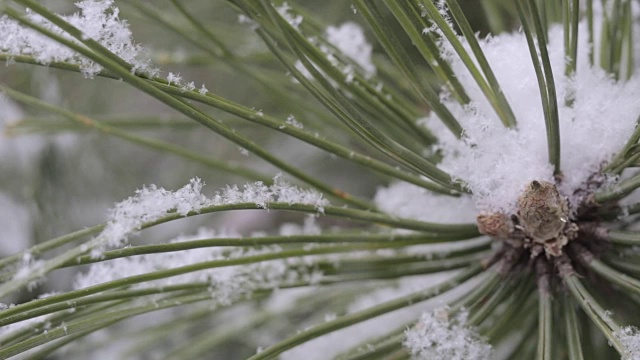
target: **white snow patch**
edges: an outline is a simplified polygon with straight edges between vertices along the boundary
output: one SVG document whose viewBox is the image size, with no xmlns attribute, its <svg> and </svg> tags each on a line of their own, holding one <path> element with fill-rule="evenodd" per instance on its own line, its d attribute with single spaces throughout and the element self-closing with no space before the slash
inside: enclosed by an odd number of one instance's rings
<svg viewBox="0 0 640 360">
<path fill-rule="evenodd" d="M 505 128 L 458 56 L 445 44 L 444 56 L 451 62 L 454 70 L 472 100 L 468 106 L 462 107 L 452 99 L 442 100 L 465 130 L 463 142 L 456 139 L 437 119 L 434 113 L 424 120 L 441 140 L 437 147 L 445 155 L 440 168 L 466 181 L 473 193 L 476 206 L 481 210 L 515 213 L 516 202 L 525 185 L 533 180 L 553 181 L 553 167 L 549 165 L 545 124 L 538 85 L 525 38 L 522 33 L 510 33 L 479 41 L 515 114 L 518 124 L 516 131 Z M 614 81 L 603 70 L 588 66 L 586 23 L 582 22 L 579 29 L 578 67 L 574 78 L 564 78 L 565 62 L 561 26 L 554 26 L 549 31 L 549 53 L 555 79 L 559 110 L 561 142 L 561 167 L 564 177 L 560 190 L 575 205 L 574 191 L 583 186 L 588 178 L 594 173 L 621 148 L 634 128 L 640 108 L 640 75 L 626 81 Z M 564 100 L 568 93 L 576 94 L 573 106 L 566 106 Z"/>
<path fill-rule="evenodd" d="M 623 328 L 619 331 L 614 334 L 620 341 L 624 347 L 624 353 L 621 358 L 623 360 L 640 360 L 640 335 L 635 327 L 628 326 Z"/>
<path fill-rule="evenodd" d="M 492 347 L 482 340 L 478 336 L 472 329 L 464 327 L 468 314 L 464 311 L 460 312 L 454 319 L 449 319 L 448 308 L 444 307 L 430 312 L 423 313 L 418 323 L 406 332 L 406 339 L 404 344 L 416 360 L 446 359 L 453 360 L 480 360 L 492 358 Z"/>
<path fill-rule="evenodd" d="M 132 65 L 132 72 L 146 74 L 150 76 L 157 76 L 158 70 L 152 67 L 149 57 L 141 46 L 133 42 L 132 35 L 127 22 L 119 18 L 119 9 L 113 5 L 113 0 L 86 0 L 75 3 L 81 12 L 70 15 L 60 17 L 82 31 L 84 39 L 94 39 L 128 63 Z M 90 79 L 101 71 L 102 67 L 96 63 L 34 30 L 21 25 L 4 14 L 0 19 L 0 52 L 10 55 L 24 55 L 33 56 L 39 63 L 48 64 L 52 62 L 69 62 L 80 66 L 82 73 Z M 62 37 L 78 43 L 61 29 L 42 17 L 28 10 L 26 17 L 31 21 Z"/>
</svg>

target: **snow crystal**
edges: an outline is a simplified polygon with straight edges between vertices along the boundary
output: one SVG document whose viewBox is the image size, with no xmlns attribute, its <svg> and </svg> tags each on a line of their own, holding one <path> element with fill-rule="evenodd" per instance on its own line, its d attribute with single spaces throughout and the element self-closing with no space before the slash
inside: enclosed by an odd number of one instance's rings
<svg viewBox="0 0 640 360">
<path fill-rule="evenodd" d="M 637 329 L 631 326 L 626 327 L 622 328 L 614 334 L 620 341 L 624 347 L 624 352 L 621 358 L 623 360 L 640 360 L 640 335 Z"/>
<path fill-rule="evenodd" d="M 366 75 L 369 77 L 375 74 L 376 68 L 371 59 L 372 53 L 372 45 L 368 43 L 364 35 L 363 29 L 357 24 L 353 22 L 346 22 L 338 27 L 330 26 L 326 29 L 325 35 L 327 40 L 341 52 L 355 62 L 364 70 Z"/>
<path fill-rule="evenodd" d="M 472 330 L 463 326 L 467 316 L 467 312 L 462 312 L 453 319 L 449 319 L 448 308 L 444 307 L 427 313 L 423 313 L 418 323 L 412 328 L 406 331 L 406 339 L 404 343 L 415 359 L 424 359 L 477 360 L 492 359 L 492 349 L 490 345 L 479 339 L 477 334 Z"/>
<path fill-rule="evenodd" d="M 132 72 L 141 73 L 151 76 L 155 76 L 159 70 L 152 67 L 149 58 L 141 46 L 133 43 L 130 30 L 127 22 L 119 18 L 119 9 L 113 5 L 113 0 L 85 0 L 74 4 L 80 9 L 80 13 L 60 17 L 81 30 L 85 39 L 93 39 L 117 55 L 132 66 Z M 79 65 L 83 74 L 87 77 L 93 77 L 102 70 L 101 66 L 86 58 L 76 53 L 72 50 L 31 29 L 24 26 L 4 15 L 0 19 L 0 46 L 0 52 L 10 55 L 26 55 L 33 56 L 39 63 L 48 64 L 52 62 L 67 62 Z M 64 31 L 37 14 L 28 11 L 27 18 L 31 21 L 67 39 L 71 39 Z"/>
<path fill-rule="evenodd" d="M 189 184 L 174 192 L 153 185 L 137 190 L 135 195 L 115 205 L 113 209 L 109 210 L 109 220 L 106 227 L 98 237 L 104 239 L 104 245 L 114 247 L 124 244 L 130 235 L 141 228 L 143 224 L 157 220 L 169 213 L 174 211 L 184 216 L 192 212 L 197 212 L 204 207 L 240 203 L 255 203 L 258 207 L 267 208 L 269 203 L 276 202 L 291 204 L 296 203 L 312 205 L 321 213 L 328 202 L 320 193 L 310 190 L 301 189 L 291 185 L 284 180 L 281 175 L 277 175 L 272 185 L 268 186 L 260 182 L 246 184 L 242 191 L 236 186 L 228 186 L 210 198 L 201 193 L 204 183 L 198 178 L 192 179 Z M 99 257 L 103 248 L 94 250 L 93 256 Z"/>
<path fill-rule="evenodd" d="M 179 73 L 175 74 L 171 72 L 169 72 L 167 76 L 167 80 L 168 84 L 169 85 L 173 84 L 178 86 L 182 84 L 182 77 Z"/>
<path fill-rule="evenodd" d="M 517 199 L 526 184 L 533 180 L 553 181 L 553 169 L 548 160 L 545 123 L 537 81 L 524 35 L 523 33 L 499 34 L 491 39 L 478 40 L 518 120 L 517 130 L 505 128 L 458 56 L 445 44 L 445 56 L 452 64 L 453 69 L 472 100 L 468 106 L 461 106 L 452 99 L 443 99 L 445 104 L 464 128 L 464 141 L 457 140 L 432 114 L 423 121 L 434 130 L 441 142 L 436 146 L 445 157 L 440 165 L 442 169 L 466 181 L 473 193 L 477 207 L 482 210 L 514 212 Z M 564 177 L 559 190 L 575 205 L 578 200 L 571 196 L 608 160 L 622 147 L 634 128 L 640 109 L 640 75 L 626 81 L 615 81 L 598 67 L 591 68 L 588 63 L 586 23 L 582 22 L 579 27 L 578 66 L 575 76 L 571 78 L 563 77 L 565 61 L 561 26 L 553 26 L 549 32 L 549 54 L 556 82 L 559 111 L 561 142 L 561 167 Z M 569 93 L 576 95 L 572 106 L 565 105 L 564 98 Z"/>
<path fill-rule="evenodd" d="M 180 87 L 181 92 L 193 91 L 196 87 L 194 81 L 190 82 L 185 85 Z"/>
<path fill-rule="evenodd" d="M 286 123 L 298 129 L 302 129 L 304 128 L 303 124 L 297 121 L 293 115 L 289 115 L 286 120 Z"/>
</svg>

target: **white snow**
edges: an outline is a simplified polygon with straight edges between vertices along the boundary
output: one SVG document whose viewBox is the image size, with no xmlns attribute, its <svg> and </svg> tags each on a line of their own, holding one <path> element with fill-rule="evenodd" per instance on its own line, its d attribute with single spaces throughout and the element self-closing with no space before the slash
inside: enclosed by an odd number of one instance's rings
<svg viewBox="0 0 640 360">
<path fill-rule="evenodd" d="M 246 184 L 241 191 L 237 186 L 228 186 L 224 189 L 215 193 L 214 197 L 208 197 L 201 193 L 204 183 L 198 178 L 192 179 L 189 184 L 174 192 L 153 185 L 137 190 L 135 195 L 117 204 L 109 212 L 109 218 L 106 228 L 98 235 L 107 247 L 113 247 L 125 244 L 129 236 L 141 228 L 143 224 L 157 220 L 173 211 L 183 216 L 191 212 L 197 212 L 204 207 L 211 206 L 241 203 L 255 203 L 258 207 L 267 208 L 270 202 L 293 203 L 314 205 L 318 212 L 322 212 L 324 206 L 328 205 L 328 201 L 319 193 L 313 190 L 300 189 L 287 183 L 279 174 L 274 179 L 274 183 L 269 186 L 259 182 Z M 99 257 L 104 248 L 94 250 L 93 256 Z"/>
<path fill-rule="evenodd" d="M 446 359 L 451 360 L 480 360 L 492 358 L 492 347 L 482 340 L 478 336 L 472 329 L 464 327 L 468 313 L 462 311 L 453 319 L 449 319 L 448 308 L 444 307 L 430 312 L 423 313 L 418 323 L 406 332 L 406 339 L 404 344 L 416 360 Z"/>
<path fill-rule="evenodd" d="M 181 75 L 178 73 L 169 72 L 167 76 L 167 79 L 168 85 L 173 85 L 179 86 L 181 85 L 183 80 Z"/>
<path fill-rule="evenodd" d="M 294 127 L 294 128 L 302 130 L 304 128 L 303 124 L 296 120 L 294 116 L 289 114 L 286 120 L 286 123 Z"/>
<path fill-rule="evenodd" d="M 423 120 L 441 140 L 437 146 L 445 157 L 440 165 L 442 169 L 466 181 L 473 193 L 474 202 L 480 210 L 514 212 L 517 198 L 526 184 L 533 180 L 553 181 L 553 167 L 549 165 L 545 125 L 537 81 L 524 35 L 520 33 L 510 33 L 479 41 L 514 112 L 518 122 L 517 130 L 506 129 L 457 55 L 446 45 L 444 55 L 451 61 L 455 72 L 473 101 L 463 108 L 453 100 L 445 98 L 444 102 L 465 130 L 463 141 L 456 139 L 433 114 Z M 565 177 L 559 190 L 575 204 L 572 194 L 593 174 L 622 147 L 634 128 L 640 109 L 640 76 L 636 75 L 628 81 L 615 81 L 598 67 L 590 68 L 587 58 L 586 25 L 583 21 L 580 25 L 578 53 L 578 67 L 574 78 L 564 78 L 564 52 L 561 27 L 553 26 L 549 32 L 549 54 L 555 78 L 559 110 L 561 142 L 561 168 Z M 565 106 L 564 97 L 569 92 L 576 93 L 573 106 Z"/>
<path fill-rule="evenodd" d="M 132 35 L 127 22 L 119 18 L 119 9 L 113 5 L 113 0 L 86 0 L 75 3 L 81 12 L 70 15 L 60 17 L 82 31 L 84 39 L 94 39 L 128 63 L 132 65 L 132 72 L 155 76 L 159 71 L 152 67 L 151 61 L 141 46 L 133 42 Z M 52 62 L 66 62 L 79 65 L 83 74 L 90 78 L 101 72 L 101 66 L 36 31 L 21 25 L 4 14 L 0 19 L 0 52 L 10 55 L 26 55 L 33 56 L 39 63 L 48 64 Z M 28 10 L 27 19 L 67 39 L 73 39 L 65 32 L 42 17 Z"/>
<path fill-rule="evenodd" d="M 623 360 L 640 360 L 640 335 L 635 327 L 629 326 L 622 328 L 614 334 L 620 341 L 624 347 L 624 352 L 621 358 Z"/>
</svg>

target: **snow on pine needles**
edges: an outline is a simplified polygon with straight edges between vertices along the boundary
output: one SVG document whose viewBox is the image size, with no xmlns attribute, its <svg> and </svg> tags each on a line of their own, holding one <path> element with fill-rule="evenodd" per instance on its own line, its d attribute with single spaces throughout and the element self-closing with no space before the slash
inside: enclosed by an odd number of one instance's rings
<svg viewBox="0 0 640 360">
<path fill-rule="evenodd" d="M 137 231 L 146 223 L 155 221 L 172 212 L 185 216 L 191 213 L 197 213 L 205 207 L 245 203 L 252 203 L 258 208 L 268 209 L 270 203 L 302 204 L 313 205 L 319 213 L 329 203 L 320 193 L 292 186 L 277 175 L 272 185 L 256 182 L 247 184 L 241 189 L 236 186 L 228 186 L 209 197 L 202 193 L 203 182 L 197 178 L 174 192 L 152 185 L 138 190 L 135 195 L 119 203 L 109 211 L 109 220 L 107 226 L 97 238 L 102 240 L 107 247 L 124 246 L 129 236 Z M 211 285 L 211 294 L 218 304 L 227 305 L 244 296 L 250 296 L 255 289 L 272 289 L 287 281 L 316 276 L 311 272 L 306 272 L 304 258 L 297 262 L 290 259 L 283 259 L 231 266 L 224 266 L 202 271 L 191 271 L 181 275 L 145 283 L 139 286 L 165 286 L 188 283 L 207 283 Z M 280 252 L 280 246 L 264 246 L 259 248 L 227 247 L 215 247 L 127 257 L 93 264 L 88 271 L 76 279 L 75 287 L 79 289 L 132 276 L 146 274 L 165 269 L 174 269 L 205 262 L 234 259 Z M 180 236 L 170 243 L 209 238 L 241 237 L 233 232 L 217 232 L 201 228 L 195 236 Z M 99 258 L 103 253 L 105 245 L 94 251 L 92 255 Z"/>
<path fill-rule="evenodd" d="M 192 179 L 189 184 L 176 191 L 170 191 L 153 185 L 137 190 L 135 195 L 117 204 L 109 212 L 109 219 L 105 228 L 99 236 L 105 246 L 110 247 L 120 246 L 126 243 L 129 236 L 141 228 L 143 224 L 155 221 L 172 212 L 176 212 L 183 216 L 193 212 L 197 213 L 205 207 L 244 203 L 254 203 L 256 207 L 267 209 L 270 203 L 304 204 L 313 205 L 318 212 L 323 213 L 323 207 L 329 204 L 322 194 L 313 190 L 301 189 L 286 182 L 281 175 L 276 175 L 272 185 L 266 185 L 261 182 L 248 183 L 241 189 L 236 186 L 229 186 L 215 193 L 213 197 L 208 197 L 201 192 L 204 184 L 199 178 Z M 103 249 L 99 249 L 93 255 L 98 257 Z"/>
<path fill-rule="evenodd" d="M 442 359 L 459 360 L 488 360 L 493 358 L 493 351 L 491 346 L 479 338 L 477 334 L 472 330 L 463 326 L 468 314 L 463 310 L 453 319 L 449 319 L 448 308 L 437 308 L 432 312 L 424 312 L 417 324 L 406 332 L 406 339 L 404 344 L 416 360 Z"/>
<path fill-rule="evenodd" d="M 113 5 L 113 0 L 85 0 L 74 4 L 80 9 L 79 13 L 60 17 L 83 32 L 83 37 L 93 39 L 121 58 L 132 66 L 132 72 L 153 76 L 157 75 L 158 69 L 153 67 L 151 61 L 143 48 L 132 41 L 132 34 L 126 21 L 119 18 L 119 9 Z M 101 66 L 61 44 L 34 30 L 26 27 L 11 19 L 7 15 L 3 15 L 0 19 L 0 52 L 11 56 L 26 55 L 33 56 L 37 62 L 44 64 L 49 64 L 53 62 L 65 62 L 78 65 L 85 76 L 91 78 L 102 70 Z M 29 11 L 26 15 L 28 19 L 61 37 L 76 42 L 64 31 L 42 17 Z"/>
<path fill-rule="evenodd" d="M 469 104 L 461 105 L 444 91 L 440 98 L 465 130 L 459 140 L 432 114 L 418 121 L 431 129 L 439 140 L 432 149 L 442 155 L 439 167 L 467 185 L 471 193 L 457 197 L 438 195 L 404 182 L 396 182 L 377 191 L 374 201 L 385 216 L 449 224 L 472 223 L 478 214 L 484 212 L 516 213 L 518 197 L 532 180 L 552 183 L 557 180 L 549 163 L 547 135 L 539 88 L 524 33 L 516 32 L 478 40 L 517 119 L 517 128 L 505 127 L 459 57 L 443 39 L 440 44 L 443 57 L 447 60 L 471 99 Z M 228 305 L 262 290 L 272 290 L 303 281 L 312 287 L 323 274 L 316 257 L 301 252 L 289 259 L 280 254 L 298 248 L 285 245 L 250 246 L 210 246 L 181 251 L 170 245 L 185 241 L 242 237 L 237 233 L 200 229 L 195 236 L 181 236 L 165 244 L 170 252 L 130 256 L 91 264 L 87 271 L 76 278 L 75 289 L 82 289 L 109 282 L 113 288 L 125 283 L 133 289 L 204 284 L 215 305 Z M 561 26 L 549 28 L 549 52 L 557 89 L 560 124 L 562 181 L 558 181 L 559 190 L 575 208 L 580 200 L 574 194 L 622 147 L 635 126 L 640 107 L 640 77 L 618 80 L 588 63 L 587 23 L 580 23 L 577 69 L 574 74 L 563 76 L 566 60 Z M 175 192 L 153 185 L 144 187 L 110 210 L 105 228 L 81 253 L 93 249 L 92 256 L 97 260 L 110 248 L 128 246 L 129 238 L 149 224 L 210 211 L 210 207 L 245 204 L 240 208 L 269 209 L 272 203 L 304 204 L 322 214 L 328 202 L 321 193 L 292 186 L 277 175 L 271 185 L 259 182 L 225 188 L 210 196 L 203 194 L 204 183 L 197 177 Z M 398 340 L 413 359 L 489 359 L 494 355 L 492 347 L 467 324 L 467 311 L 453 313 L 445 307 L 413 316 L 403 341 Z M 127 23 L 119 19 L 112 0 L 77 2 L 81 13 L 63 17 L 82 30 L 86 37 L 95 39 L 131 65 L 133 73 L 156 74 L 141 47 L 133 43 Z M 349 85 L 361 71 L 365 80 L 375 81 L 376 68 L 371 58 L 373 46 L 367 43 L 363 29 L 352 21 L 308 38 L 346 78 Z M 102 67 L 3 16 L 0 20 L 0 32 L 10 39 L 0 39 L 0 51 L 10 55 L 31 55 L 44 64 L 61 61 L 78 64 L 87 78 L 98 74 Z M 447 242 L 441 254 L 422 244 L 400 250 L 383 248 L 378 252 L 350 249 L 349 260 L 380 262 L 382 270 L 395 255 L 427 255 L 418 264 L 430 260 L 432 255 L 454 254 L 455 246 Z M 346 336 L 336 330 L 320 340 L 285 354 L 282 358 L 298 358 L 308 351 L 324 357 L 341 347 L 331 343 L 346 340 Z M 309 214 L 303 226 L 283 225 L 279 236 L 326 235 Z M 637 334 L 635 328 L 626 328 L 615 335 L 627 349 L 628 358 L 637 358 Z M 169 72 L 167 85 L 205 95 L 208 91 L 204 85 L 198 90 L 193 82 L 184 82 L 179 73 Z M 308 23 L 285 2 L 277 10 L 298 31 Z M 391 301 L 399 295 L 399 289 L 383 285 L 380 292 L 365 292 L 351 305 L 375 301 L 376 293 L 389 295 Z M 321 255 L 328 269 L 348 274 L 350 263 L 338 271 L 344 253 Z M 30 19 L 59 34 L 71 39 L 43 18 L 30 14 Z M 350 346 L 368 340 L 373 331 L 352 336 Z M 302 123 L 290 114 L 286 124 L 302 130 Z M 387 332 L 390 323 L 378 322 L 374 331 Z M 314 243 L 300 247 L 305 251 L 324 246 Z M 325 322 L 336 320 L 336 312 L 328 312 Z M 446 279 L 455 274 L 439 270 Z M 346 315 L 357 311 L 346 307 Z M 427 277 L 414 280 L 421 285 Z M 256 244 L 260 235 L 252 234 Z M 360 311 L 373 308 L 369 304 Z M 381 230 L 374 225 L 369 230 Z M 25 262 L 32 261 L 28 253 Z"/>
<path fill-rule="evenodd" d="M 526 185 L 533 180 L 553 182 L 553 167 L 549 164 L 544 116 L 537 81 L 524 34 L 518 31 L 478 40 L 517 119 L 516 130 L 504 127 L 488 101 L 456 54 L 443 42 L 444 54 L 472 100 L 470 104 L 462 106 L 453 99 L 445 98 L 444 102 L 464 129 L 463 140 L 456 139 L 433 114 L 421 121 L 432 129 L 441 141 L 435 146 L 444 155 L 440 167 L 454 176 L 464 180 L 472 191 L 475 204 L 479 211 L 500 211 L 514 213 L 516 201 Z M 564 177 L 559 189 L 575 206 L 579 199 L 573 198 L 574 191 L 582 187 L 589 178 L 624 145 L 635 126 L 640 107 L 640 77 L 636 75 L 628 80 L 614 80 L 603 69 L 589 66 L 586 21 L 582 21 L 579 26 L 577 71 L 569 78 L 563 76 L 565 64 L 562 29 L 559 25 L 550 27 L 548 49 L 555 79 L 559 110 L 561 145 L 561 167 Z M 564 100 L 568 94 L 576 98 L 570 106 Z"/>
</svg>

